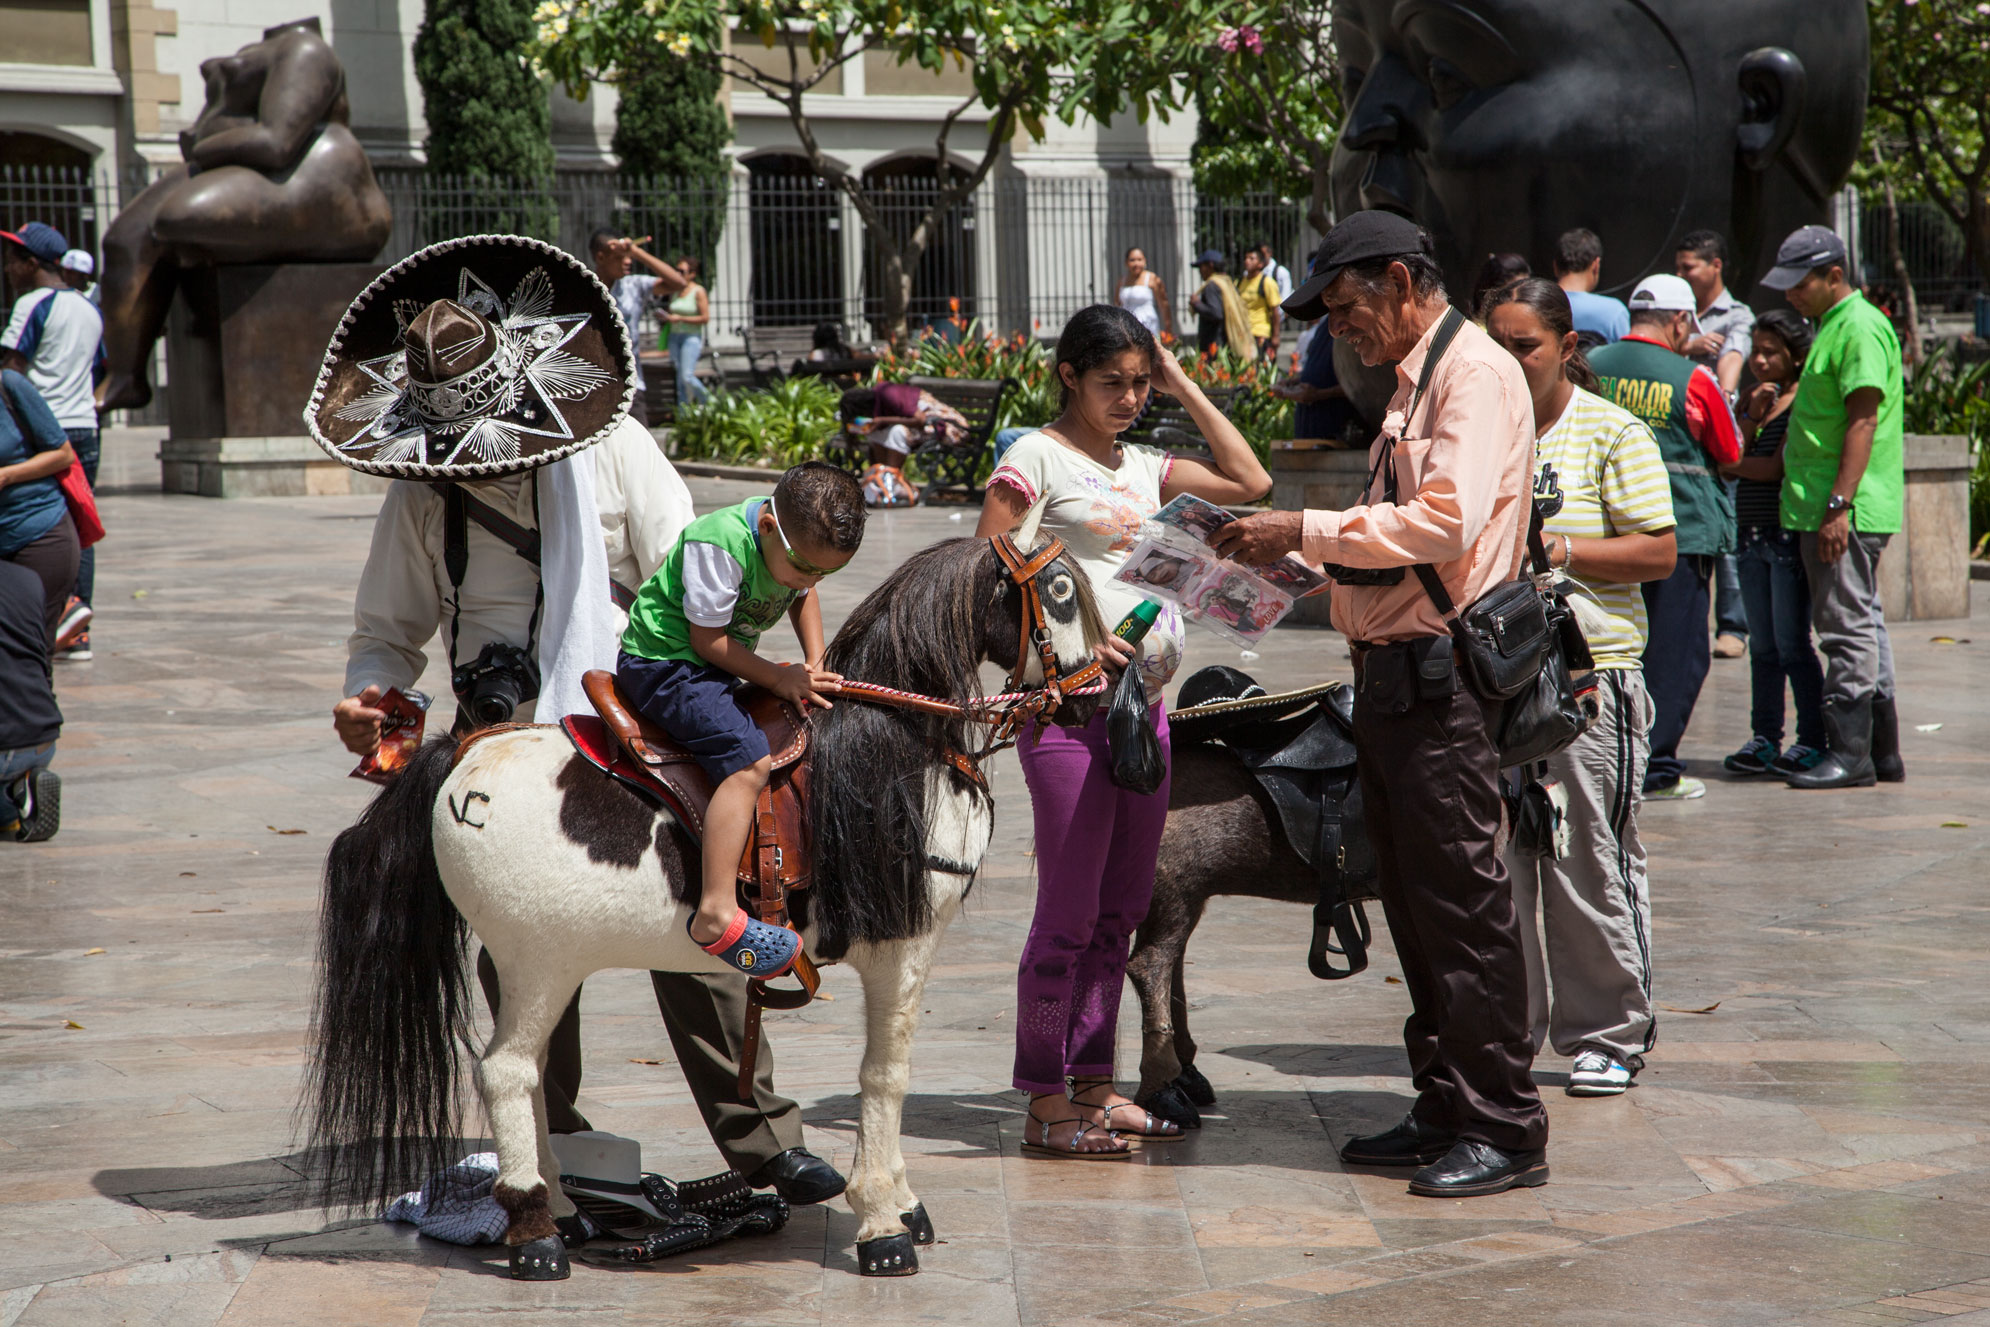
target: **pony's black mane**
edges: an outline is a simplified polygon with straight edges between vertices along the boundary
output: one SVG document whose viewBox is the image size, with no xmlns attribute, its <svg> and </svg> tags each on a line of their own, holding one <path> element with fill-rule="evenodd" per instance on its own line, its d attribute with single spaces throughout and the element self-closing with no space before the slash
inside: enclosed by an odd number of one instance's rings
<svg viewBox="0 0 1990 1327">
<path fill-rule="evenodd" d="M 845 700 L 815 720 L 811 750 L 811 810 L 815 861 L 811 915 L 818 925 L 817 957 L 839 959 L 851 943 L 902 939 L 923 933 L 932 923 L 926 877 L 927 784 L 934 766 L 947 750 L 970 751 L 978 734 L 965 719 Z M 854 610 L 827 649 L 826 668 L 854 679 L 955 700 L 983 695 L 978 671 L 990 613 L 1000 603 L 1006 579 L 986 540 L 961 538 L 940 542 L 913 554 Z"/>
</svg>

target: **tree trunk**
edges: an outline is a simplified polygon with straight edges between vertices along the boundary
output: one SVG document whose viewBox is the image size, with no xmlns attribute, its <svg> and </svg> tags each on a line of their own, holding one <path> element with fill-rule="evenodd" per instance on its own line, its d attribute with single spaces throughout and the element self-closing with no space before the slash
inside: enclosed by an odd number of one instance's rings
<svg viewBox="0 0 1990 1327">
<path fill-rule="evenodd" d="M 1875 144 L 1875 156 L 1886 201 L 1886 239 L 1889 262 L 1902 291 L 1907 328 L 1904 356 L 1908 363 L 1920 362 L 1920 320 L 1916 290 L 1901 247 L 1899 213 L 1896 194 L 1879 147 Z"/>
</svg>

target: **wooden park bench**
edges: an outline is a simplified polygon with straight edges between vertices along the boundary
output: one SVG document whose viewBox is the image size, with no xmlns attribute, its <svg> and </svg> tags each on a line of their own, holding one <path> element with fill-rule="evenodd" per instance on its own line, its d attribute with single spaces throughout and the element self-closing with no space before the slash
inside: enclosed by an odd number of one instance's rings
<svg viewBox="0 0 1990 1327">
<path fill-rule="evenodd" d="M 813 347 L 813 327 L 742 327 L 737 329 L 744 344 L 744 359 L 751 386 L 764 388 L 787 377 L 788 366 L 798 359 L 807 359 Z"/>
<path fill-rule="evenodd" d="M 1186 451 L 1208 451 L 1208 444 L 1186 407 L 1175 397 L 1156 391 L 1134 426 L 1121 435 L 1121 442 L 1145 444 L 1167 450 Z M 1206 387 L 1203 393 L 1227 419 L 1247 397 L 1249 389 L 1234 387 Z"/>
<path fill-rule="evenodd" d="M 643 351 L 639 357 L 644 388 L 644 397 L 648 426 L 653 428 L 674 427 L 677 407 L 677 392 L 674 368 L 665 352 Z M 706 355 L 700 361 L 697 376 L 709 392 L 726 386 L 727 380 L 722 366 L 714 355 Z"/>
</svg>

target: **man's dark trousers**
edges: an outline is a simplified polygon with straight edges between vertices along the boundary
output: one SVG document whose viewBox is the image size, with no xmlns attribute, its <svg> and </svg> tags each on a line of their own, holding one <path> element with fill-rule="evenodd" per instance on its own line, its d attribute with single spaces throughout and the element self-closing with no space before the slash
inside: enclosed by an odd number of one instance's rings
<svg viewBox="0 0 1990 1327">
<path fill-rule="evenodd" d="M 1709 584 L 1715 559 L 1708 555 L 1680 555 L 1671 576 L 1642 585 L 1648 616 L 1647 644 L 1642 659 L 1643 678 L 1654 703 L 1655 721 L 1650 735 L 1651 755 L 1643 787 L 1648 791 L 1678 783 L 1686 767 L 1677 753 L 1710 667 L 1709 612 Z"/>
<path fill-rule="evenodd" d="M 773 1051 L 764 1037 L 758 1049 L 753 1103 L 738 1101 L 738 1061 L 746 1008 L 746 979 L 722 974 L 651 973 L 653 988 L 676 1058 L 713 1138 L 729 1166 L 749 1174 L 781 1152 L 804 1146 L 798 1105 L 773 1091 Z M 575 1105 L 582 1074 L 578 990 L 550 1038 L 544 1084 L 550 1133 L 577 1133 L 592 1127 Z M 499 1004 L 497 973 L 486 952 L 478 951 L 478 977 L 493 1012 Z"/>
<path fill-rule="evenodd" d="M 1549 1123 L 1531 1076 L 1533 1057 L 1525 966 L 1510 880 L 1494 842 L 1500 815 L 1497 766 L 1485 704 L 1462 685 L 1447 697 L 1415 699 L 1403 714 L 1386 713 L 1358 689 L 1353 714 L 1365 818 L 1379 868 L 1379 892 L 1413 1007 L 1403 1033 L 1417 1098 L 1413 1112 L 1422 1125 L 1511 1152 L 1544 1149 Z"/>
</svg>

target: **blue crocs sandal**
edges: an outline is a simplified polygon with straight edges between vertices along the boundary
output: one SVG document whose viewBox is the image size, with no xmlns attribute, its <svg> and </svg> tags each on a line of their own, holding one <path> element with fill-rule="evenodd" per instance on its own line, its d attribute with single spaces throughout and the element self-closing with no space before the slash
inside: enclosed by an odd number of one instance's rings
<svg viewBox="0 0 1990 1327">
<path fill-rule="evenodd" d="M 747 976 L 762 980 L 772 980 L 788 972 L 800 952 L 802 938 L 792 930 L 767 924 L 752 918 L 742 909 L 737 911 L 732 923 L 717 941 L 700 947 Z M 687 935 L 690 931 L 691 920 L 687 918 Z"/>
</svg>

